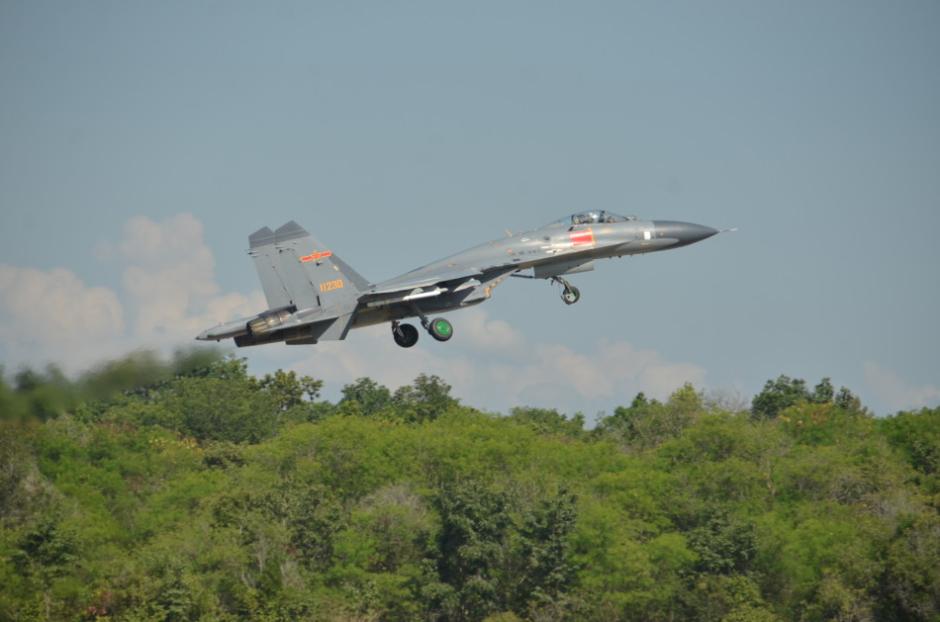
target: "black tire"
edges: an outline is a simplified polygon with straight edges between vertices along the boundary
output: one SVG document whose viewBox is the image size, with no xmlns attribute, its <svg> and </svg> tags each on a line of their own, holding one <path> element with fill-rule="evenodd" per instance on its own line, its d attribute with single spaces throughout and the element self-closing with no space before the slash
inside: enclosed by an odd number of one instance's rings
<svg viewBox="0 0 940 622">
<path fill-rule="evenodd" d="M 453 335 L 453 328 L 450 322 L 443 318 L 435 318 L 429 322 L 428 330 L 432 337 L 437 340 L 443 342 L 449 340 Z"/>
<path fill-rule="evenodd" d="M 393 327 L 392 331 L 394 340 L 396 344 L 404 348 L 409 348 L 413 346 L 417 343 L 419 337 L 419 333 L 416 327 L 410 324 L 400 324 L 396 327 Z"/>
<path fill-rule="evenodd" d="M 574 304 L 580 300 L 580 290 L 574 286 L 565 289 L 562 293 L 562 298 L 564 302 L 568 305 Z"/>
</svg>

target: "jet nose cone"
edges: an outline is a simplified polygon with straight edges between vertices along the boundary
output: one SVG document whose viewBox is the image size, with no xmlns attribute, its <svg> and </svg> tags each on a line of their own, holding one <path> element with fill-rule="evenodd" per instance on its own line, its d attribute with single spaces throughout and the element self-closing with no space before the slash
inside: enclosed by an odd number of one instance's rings
<svg viewBox="0 0 940 622">
<path fill-rule="evenodd" d="M 707 226 L 690 223 L 686 223 L 682 238 L 687 243 L 691 244 L 705 239 L 717 234 L 718 230 Z"/>
<path fill-rule="evenodd" d="M 717 234 L 719 230 L 706 226 L 692 223 L 673 221 L 654 221 L 655 228 L 657 237 L 669 238 L 677 240 L 675 246 L 682 246 L 695 243 Z"/>
</svg>

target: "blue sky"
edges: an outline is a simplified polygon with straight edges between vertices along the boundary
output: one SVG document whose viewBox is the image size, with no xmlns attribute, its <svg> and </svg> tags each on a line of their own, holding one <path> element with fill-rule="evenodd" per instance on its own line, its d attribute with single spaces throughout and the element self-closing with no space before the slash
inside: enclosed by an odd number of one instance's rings
<svg viewBox="0 0 940 622">
<path fill-rule="evenodd" d="M 722 394 L 748 397 L 778 373 L 848 385 L 878 412 L 940 402 L 940 254 L 936 240 L 940 220 L 940 6 L 936 2 L 478 3 L 7 2 L 0 4 L 0 356 L 7 369 L 57 359 L 74 371 L 131 348 L 184 344 L 205 325 L 260 305 L 257 280 L 245 251 L 248 232 L 295 218 L 371 280 L 385 279 L 467 246 L 587 208 L 741 229 L 674 252 L 608 262 L 574 280 L 584 293 L 580 304 L 567 308 L 547 284 L 511 281 L 480 309 L 452 314 L 457 337 L 446 345 L 424 339 L 414 352 L 396 350 L 385 330 L 355 331 L 347 343 L 311 348 L 264 347 L 239 351 L 258 372 L 281 365 L 324 377 L 331 392 L 364 373 L 394 385 L 421 371 L 441 374 L 468 403 L 501 410 L 517 403 L 557 405 L 568 412 L 610 410 L 641 389 L 662 397 L 685 379 Z"/>
</svg>

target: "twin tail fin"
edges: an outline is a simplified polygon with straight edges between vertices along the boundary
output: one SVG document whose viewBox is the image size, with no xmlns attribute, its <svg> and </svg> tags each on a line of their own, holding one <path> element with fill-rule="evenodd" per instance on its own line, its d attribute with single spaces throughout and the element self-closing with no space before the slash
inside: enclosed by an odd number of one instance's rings
<svg viewBox="0 0 940 622">
<path fill-rule="evenodd" d="M 253 258 L 269 308 L 274 309 L 289 307 L 300 309 L 311 309 L 338 314 L 351 313 L 355 308 L 358 298 L 370 285 L 368 281 L 336 255 L 326 246 L 316 240 L 302 227 L 293 220 L 273 231 L 266 226 L 249 235 L 249 254 Z"/>
</svg>

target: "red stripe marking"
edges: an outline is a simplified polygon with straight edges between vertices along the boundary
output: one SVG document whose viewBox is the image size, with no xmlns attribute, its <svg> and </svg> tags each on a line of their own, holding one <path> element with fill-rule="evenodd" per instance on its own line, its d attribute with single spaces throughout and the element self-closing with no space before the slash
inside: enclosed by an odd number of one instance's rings
<svg viewBox="0 0 940 622">
<path fill-rule="evenodd" d="M 590 228 L 584 231 L 577 231 L 569 233 L 569 238 L 573 245 L 578 246 L 576 245 L 594 244 L 595 240 L 593 232 Z"/>
<path fill-rule="evenodd" d="M 332 251 L 323 251 L 321 252 L 314 252 L 308 255 L 299 257 L 300 261 L 305 263 L 307 262 L 314 261 L 332 256 Z"/>
</svg>

